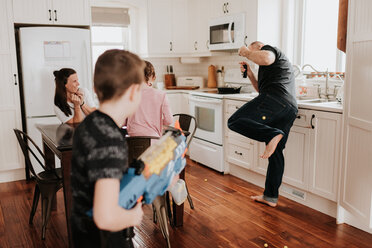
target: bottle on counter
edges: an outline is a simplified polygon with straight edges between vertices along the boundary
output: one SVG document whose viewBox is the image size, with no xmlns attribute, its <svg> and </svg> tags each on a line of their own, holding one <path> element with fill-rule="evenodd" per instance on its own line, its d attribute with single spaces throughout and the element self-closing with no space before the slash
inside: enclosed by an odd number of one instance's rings
<svg viewBox="0 0 372 248">
<path fill-rule="evenodd" d="M 222 71 L 222 69 L 217 69 L 217 86 L 219 87 L 223 87 L 224 85 Z"/>
</svg>

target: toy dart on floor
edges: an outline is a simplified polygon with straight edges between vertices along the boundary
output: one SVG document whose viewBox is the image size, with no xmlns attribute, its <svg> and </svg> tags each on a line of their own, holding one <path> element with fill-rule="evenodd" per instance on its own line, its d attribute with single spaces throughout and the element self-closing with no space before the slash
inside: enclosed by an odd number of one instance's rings
<svg viewBox="0 0 372 248">
<path fill-rule="evenodd" d="M 167 131 L 158 141 L 157 143 L 149 147 L 138 159 L 131 163 L 128 171 L 124 174 L 120 184 L 119 205 L 126 209 L 130 209 L 135 206 L 136 203 L 141 201 L 146 204 L 151 204 L 156 197 L 165 193 L 175 176 L 179 174 L 184 168 L 186 164 L 185 154 L 187 150 L 186 139 L 180 130 L 172 129 L 171 131 Z M 169 189 L 174 199 L 177 204 L 182 204 L 187 196 L 186 189 L 181 186 L 185 184 L 178 182 Z M 93 213 L 91 209 L 87 214 L 91 217 Z"/>
</svg>

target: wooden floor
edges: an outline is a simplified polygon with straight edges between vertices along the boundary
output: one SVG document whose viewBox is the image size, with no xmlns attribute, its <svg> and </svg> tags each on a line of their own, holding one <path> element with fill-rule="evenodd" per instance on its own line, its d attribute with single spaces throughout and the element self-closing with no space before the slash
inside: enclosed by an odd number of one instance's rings
<svg viewBox="0 0 372 248">
<path fill-rule="evenodd" d="M 289 200 L 281 197 L 278 207 L 274 209 L 250 200 L 249 196 L 263 192 L 260 188 L 229 175 L 223 175 L 192 162 L 188 161 L 186 180 L 195 205 L 195 210 L 191 210 L 186 202 L 184 226 L 176 229 L 171 229 L 171 239 L 172 247 L 177 248 L 240 247 L 264 247 L 265 243 L 270 247 L 338 247 L 372 247 L 372 235 L 359 230 L 348 225 L 336 225 L 335 219 Z M 23 181 L 0 184 L 0 247 L 33 247 L 37 248 L 46 247 L 56 248 L 61 247 L 67 247 L 67 238 L 63 205 L 63 195 L 61 190 L 58 194 L 58 202 L 57 211 L 53 212 L 48 227 L 45 241 L 41 241 L 41 215 L 40 204 L 34 219 L 34 226 L 29 226 L 28 218 L 32 201 L 34 184 Z M 136 228 L 136 235 L 134 240 L 136 247 L 143 247 L 156 248 L 165 247 L 165 242 L 158 227 L 153 223 L 151 206 L 144 206 L 145 216 L 140 227 Z"/>
</svg>

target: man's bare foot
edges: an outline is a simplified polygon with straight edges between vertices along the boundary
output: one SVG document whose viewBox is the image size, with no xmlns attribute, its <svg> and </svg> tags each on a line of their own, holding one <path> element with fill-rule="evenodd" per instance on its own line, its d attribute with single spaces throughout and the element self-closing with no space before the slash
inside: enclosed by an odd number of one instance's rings
<svg viewBox="0 0 372 248">
<path fill-rule="evenodd" d="M 260 157 L 264 159 L 266 159 L 270 157 L 272 155 L 276 148 L 278 143 L 279 143 L 283 136 L 282 134 L 278 134 L 277 136 L 273 137 L 271 141 L 266 145 L 266 148 L 264 152 Z"/>
<path fill-rule="evenodd" d="M 251 200 L 252 198 L 253 200 L 258 202 L 263 203 L 271 207 L 276 207 L 277 205 L 277 203 L 270 202 L 265 200 L 264 198 L 263 200 L 263 195 L 259 195 L 261 196 L 251 196 Z"/>
</svg>

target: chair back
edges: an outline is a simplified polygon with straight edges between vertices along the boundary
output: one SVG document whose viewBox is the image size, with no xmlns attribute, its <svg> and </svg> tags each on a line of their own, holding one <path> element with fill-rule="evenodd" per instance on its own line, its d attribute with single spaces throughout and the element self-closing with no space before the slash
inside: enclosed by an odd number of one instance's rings
<svg viewBox="0 0 372 248">
<path fill-rule="evenodd" d="M 126 138 L 128 146 L 128 162 L 130 163 L 134 160 L 132 159 L 137 159 L 147 148 L 151 146 L 151 143 L 152 139 L 158 139 L 158 137 L 148 136 L 132 136 L 126 137 Z"/>
<path fill-rule="evenodd" d="M 190 134 L 187 138 L 187 146 L 188 148 L 194 135 L 196 131 L 197 127 L 197 122 L 195 117 L 187 114 L 174 114 L 173 117 L 178 117 L 178 120 L 180 124 L 180 126 L 183 131 L 187 131 L 191 133 Z"/>
<path fill-rule="evenodd" d="M 19 144 L 22 150 L 23 154 L 24 155 L 26 164 L 29 169 L 34 177 L 39 180 L 42 180 L 38 175 L 36 172 L 34 167 L 32 163 L 31 164 L 30 153 L 33 156 L 43 170 L 46 171 L 47 169 L 40 160 L 39 157 L 35 154 L 35 150 L 45 161 L 45 155 L 32 139 L 25 133 L 17 129 L 13 129 L 17 138 Z M 56 174 L 57 178 L 59 178 L 60 177 Z"/>
</svg>

